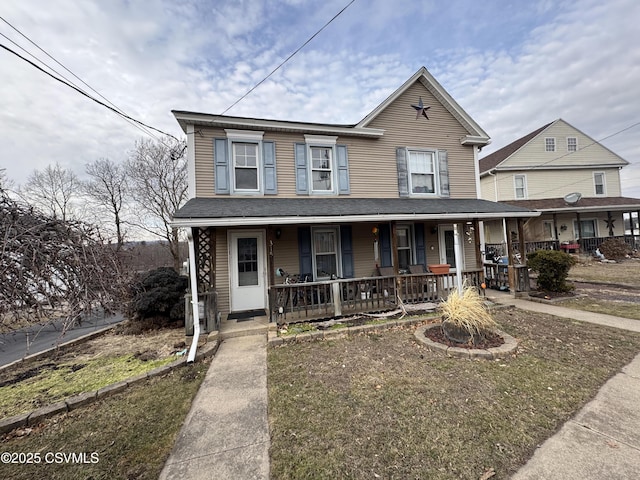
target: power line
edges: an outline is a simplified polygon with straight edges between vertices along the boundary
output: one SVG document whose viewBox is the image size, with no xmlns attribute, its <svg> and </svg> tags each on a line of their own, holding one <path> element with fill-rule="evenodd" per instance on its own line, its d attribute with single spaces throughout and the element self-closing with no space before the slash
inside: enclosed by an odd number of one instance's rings
<svg viewBox="0 0 640 480">
<path fill-rule="evenodd" d="M 4 18 L 0 15 L 0 19 L 20 35 L 42 52 L 74 77 L 91 90 L 120 112 L 125 113 L 122 109 L 117 106 L 103 95 L 92 87 L 73 72 L 41 47 L 35 42 Z M 64 79 L 69 83 L 77 87 L 77 85 L 62 74 L 31 53 L 14 41 L 0 32 L 1 35 L 33 58 Z M 152 132 L 130 120 L 124 119 L 129 123 L 141 131 L 157 140 L 159 140 Z"/>
<path fill-rule="evenodd" d="M 170 137 L 179 142 L 181 141 L 173 135 L 151 126 L 128 115 L 86 93 L 81 89 L 74 85 L 56 76 L 45 70 L 38 65 L 3 44 L 0 43 L 0 47 L 6 50 L 31 65 L 35 68 L 49 76 L 55 80 L 65 85 L 100 105 L 112 111 L 122 117 L 145 127 L 151 129 L 164 135 Z"/>
<path fill-rule="evenodd" d="M 353 4 L 356 0 L 352 0 L 344 7 L 308 39 L 299 47 L 266 76 L 244 94 L 221 113 L 220 115 L 223 115 L 245 98 L 262 84 L 299 52 L 317 36 L 330 24 L 344 12 L 347 8 Z"/>
</svg>

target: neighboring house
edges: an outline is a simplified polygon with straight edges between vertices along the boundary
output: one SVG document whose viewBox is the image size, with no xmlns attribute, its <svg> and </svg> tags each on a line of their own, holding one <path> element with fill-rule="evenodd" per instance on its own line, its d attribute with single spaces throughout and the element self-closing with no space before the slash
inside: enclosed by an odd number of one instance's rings
<svg viewBox="0 0 640 480">
<path fill-rule="evenodd" d="M 193 231 L 198 278 L 198 295 L 207 297 L 209 323 L 212 308 L 224 319 L 231 313 L 268 311 L 273 317 L 301 318 L 324 317 L 352 311 L 380 310 L 400 296 L 405 301 L 425 301 L 454 283 L 458 272 L 474 284 L 482 280 L 482 258 L 480 252 L 479 221 L 505 218 L 522 220 L 538 214 L 529 210 L 479 199 L 478 152 L 490 139 L 477 123 L 458 105 L 424 67 L 356 125 L 337 125 L 237 117 L 180 111 L 172 112 L 187 135 L 190 200 L 174 214 L 173 225 Z M 452 273 L 439 279 L 427 270 L 429 264 L 450 264 Z M 305 284 L 287 285 L 287 274 L 293 274 Z"/>
<path fill-rule="evenodd" d="M 524 229 L 528 251 L 540 248 L 564 248 L 571 251 L 579 248 L 587 252 L 593 251 L 607 237 L 619 236 L 624 238 L 625 232 L 624 214 L 640 211 L 640 199 L 621 197 L 621 170 L 628 162 L 604 146 L 563 120 L 559 119 L 543 126 L 480 160 L 480 176 L 482 198 L 539 211 L 541 215 L 525 222 Z M 513 240 L 515 230 L 512 225 L 503 226 L 502 222 L 486 222 L 484 231 L 486 244 L 500 244 L 506 241 L 505 230 Z M 626 238 L 633 244 L 634 238 Z"/>
</svg>

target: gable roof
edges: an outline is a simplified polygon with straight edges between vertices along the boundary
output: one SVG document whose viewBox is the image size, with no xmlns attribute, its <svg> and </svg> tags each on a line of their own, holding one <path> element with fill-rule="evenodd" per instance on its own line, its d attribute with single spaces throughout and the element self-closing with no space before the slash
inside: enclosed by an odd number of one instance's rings
<svg viewBox="0 0 640 480">
<path fill-rule="evenodd" d="M 555 122 L 551 122 L 522 137 L 494 152 L 479 160 L 479 169 L 481 174 L 491 170 L 508 158 L 531 140 L 536 137 Z"/>
<path fill-rule="evenodd" d="M 423 66 L 409 79 L 356 125 L 356 128 L 365 128 L 383 111 L 418 80 L 441 104 L 467 131 L 468 135 L 461 140 L 462 145 L 478 145 L 483 146 L 490 143 L 490 137 L 461 107 Z"/>
<path fill-rule="evenodd" d="M 577 150 L 579 151 L 592 145 L 596 145 L 609 152 L 620 161 L 610 165 L 628 165 L 627 161 L 594 139 L 561 118 L 559 118 L 522 137 L 479 160 L 479 169 L 481 176 L 501 165 L 502 163 L 507 161 L 511 156 L 528 144 L 528 143 L 548 129 L 557 124 L 562 123 L 581 135 L 589 139 L 591 143 Z M 566 154 L 554 159 L 557 160 L 568 155 Z M 551 163 L 546 160 L 545 164 Z M 531 169 L 536 167 L 525 167 Z"/>
</svg>

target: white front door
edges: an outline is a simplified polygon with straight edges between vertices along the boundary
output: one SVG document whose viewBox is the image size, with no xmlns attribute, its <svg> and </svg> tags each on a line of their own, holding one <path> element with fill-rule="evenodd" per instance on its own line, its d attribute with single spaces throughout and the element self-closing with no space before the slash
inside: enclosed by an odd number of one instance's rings
<svg viewBox="0 0 640 480">
<path fill-rule="evenodd" d="M 229 235 L 230 262 L 229 266 L 230 278 L 230 306 L 232 312 L 260 309 L 266 308 L 266 284 L 266 272 L 264 231 L 231 231 Z"/>
</svg>

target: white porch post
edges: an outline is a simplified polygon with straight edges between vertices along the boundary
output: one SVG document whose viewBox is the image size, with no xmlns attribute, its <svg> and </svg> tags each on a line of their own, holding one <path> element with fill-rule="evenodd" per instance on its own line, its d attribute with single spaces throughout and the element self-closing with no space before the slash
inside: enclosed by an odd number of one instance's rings
<svg viewBox="0 0 640 480">
<path fill-rule="evenodd" d="M 456 267 L 456 280 L 458 292 L 462 292 L 463 281 L 462 280 L 462 267 L 463 263 L 461 247 L 460 238 L 459 227 L 459 223 L 454 223 L 453 227 L 454 229 L 454 255 Z"/>
<path fill-rule="evenodd" d="M 190 277 L 191 297 L 193 321 L 193 337 L 191 347 L 190 347 L 187 359 L 187 363 L 191 363 L 195 360 L 196 350 L 199 338 L 200 332 L 199 305 L 198 298 L 197 274 L 196 259 L 196 255 L 193 234 L 193 228 L 188 228 L 187 231 L 189 251 L 189 269 Z"/>
</svg>

